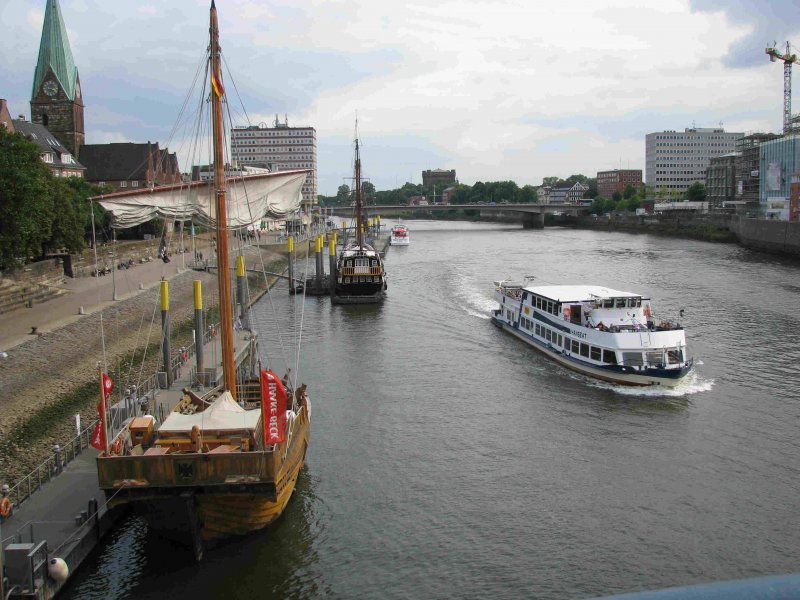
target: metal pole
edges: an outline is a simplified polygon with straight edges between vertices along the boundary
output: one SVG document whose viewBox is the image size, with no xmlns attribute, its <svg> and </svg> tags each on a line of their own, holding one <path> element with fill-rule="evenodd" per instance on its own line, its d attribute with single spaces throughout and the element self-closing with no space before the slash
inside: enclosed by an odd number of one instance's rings
<svg viewBox="0 0 800 600">
<path fill-rule="evenodd" d="M 294 251 L 294 237 L 290 235 L 287 240 L 288 269 L 289 284 L 290 294 L 295 290 L 294 267 L 294 261 L 293 257 Z"/>
<path fill-rule="evenodd" d="M 112 300 L 117 302 L 118 298 L 116 288 L 115 278 L 116 264 L 116 255 L 115 251 L 116 245 L 116 240 L 115 229 L 112 229 L 112 262 L 111 266 L 112 274 Z"/>
<path fill-rule="evenodd" d="M 162 333 L 162 352 L 164 367 L 166 373 L 167 387 L 171 386 L 173 382 L 170 357 L 170 331 L 169 308 L 169 297 L 168 282 L 162 279 L 160 289 L 161 297 Z"/>
<path fill-rule="evenodd" d="M 250 329 L 248 321 L 248 314 L 246 297 L 245 282 L 246 284 L 245 275 L 246 274 L 244 257 L 241 255 L 237 257 L 236 266 L 237 296 L 239 307 L 239 316 L 241 320 L 241 324 L 244 329 Z"/>
<path fill-rule="evenodd" d="M 318 290 L 321 286 L 323 261 L 322 263 L 322 238 L 318 235 L 315 240 L 315 262 L 316 266 L 315 281 L 315 286 Z"/>
<path fill-rule="evenodd" d="M 329 292 L 331 296 L 334 294 L 335 286 L 337 281 L 336 264 L 336 239 L 335 232 L 330 235 L 329 240 Z"/>
<path fill-rule="evenodd" d="M 205 385 L 204 370 L 204 334 L 202 296 L 202 284 L 201 280 L 194 280 L 194 312 L 195 334 L 196 366 L 197 376 L 202 385 Z"/>
</svg>

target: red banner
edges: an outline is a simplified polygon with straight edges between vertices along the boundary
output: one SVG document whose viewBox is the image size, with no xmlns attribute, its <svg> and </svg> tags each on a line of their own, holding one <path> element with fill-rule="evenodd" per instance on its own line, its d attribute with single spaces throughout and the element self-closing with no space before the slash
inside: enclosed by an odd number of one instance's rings
<svg viewBox="0 0 800 600">
<path fill-rule="evenodd" d="M 285 388 L 277 375 L 269 370 L 261 370 L 262 415 L 263 431 L 265 444 L 274 444 L 283 442 L 285 437 L 287 396 Z"/>
<path fill-rule="evenodd" d="M 101 422 L 99 420 L 95 425 L 91 435 L 90 445 L 98 450 L 103 451 L 106 449 L 106 443 L 103 434 L 103 430 L 101 426 Z"/>
</svg>

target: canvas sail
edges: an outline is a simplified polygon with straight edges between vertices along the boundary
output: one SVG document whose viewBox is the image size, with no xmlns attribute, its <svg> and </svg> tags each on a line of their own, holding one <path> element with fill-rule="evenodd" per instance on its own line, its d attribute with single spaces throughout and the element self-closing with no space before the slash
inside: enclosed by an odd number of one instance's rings
<svg viewBox="0 0 800 600">
<path fill-rule="evenodd" d="M 214 182 L 199 182 L 157 187 L 97 196 L 92 199 L 114 215 L 113 227 L 122 229 L 136 226 L 158 217 L 179 221 L 192 220 L 210 227 L 214 225 Z M 284 219 L 299 208 L 302 200 L 302 186 L 306 179 L 307 170 L 278 172 L 227 179 L 226 186 L 227 221 L 228 229 L 236 229 L 257 223 L 264 218 Z"/>
</svg>

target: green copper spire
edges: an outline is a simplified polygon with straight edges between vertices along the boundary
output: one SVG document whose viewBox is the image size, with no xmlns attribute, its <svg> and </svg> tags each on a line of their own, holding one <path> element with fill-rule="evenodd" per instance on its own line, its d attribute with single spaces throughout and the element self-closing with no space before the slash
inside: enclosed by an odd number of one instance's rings
<svg viewBox="0 0 800 600">
<path fill-rule="evenodd" d="M 40 88 L 49 69 L 53 72 L 70 100 L 74 100 L 77 77 L 77 69 L 74 62 L 70 47 L 66 29 L 61 13 L 58 0 L 47 0 L 38 59 L 34 77 L 32 96 L 33 98 Z"/>
</svg>

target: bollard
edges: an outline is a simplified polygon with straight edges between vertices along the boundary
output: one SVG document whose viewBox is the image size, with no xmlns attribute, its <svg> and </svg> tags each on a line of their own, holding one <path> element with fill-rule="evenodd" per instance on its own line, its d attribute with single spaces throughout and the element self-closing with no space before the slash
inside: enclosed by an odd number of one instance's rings
<svg viewBox="0 0 800 600">
<path fill-rule="evenodd" d="M 79 315 L 84 315 L 86 314 L 83 306 L 80 306 L 78 312 Z"/>
</svg>

